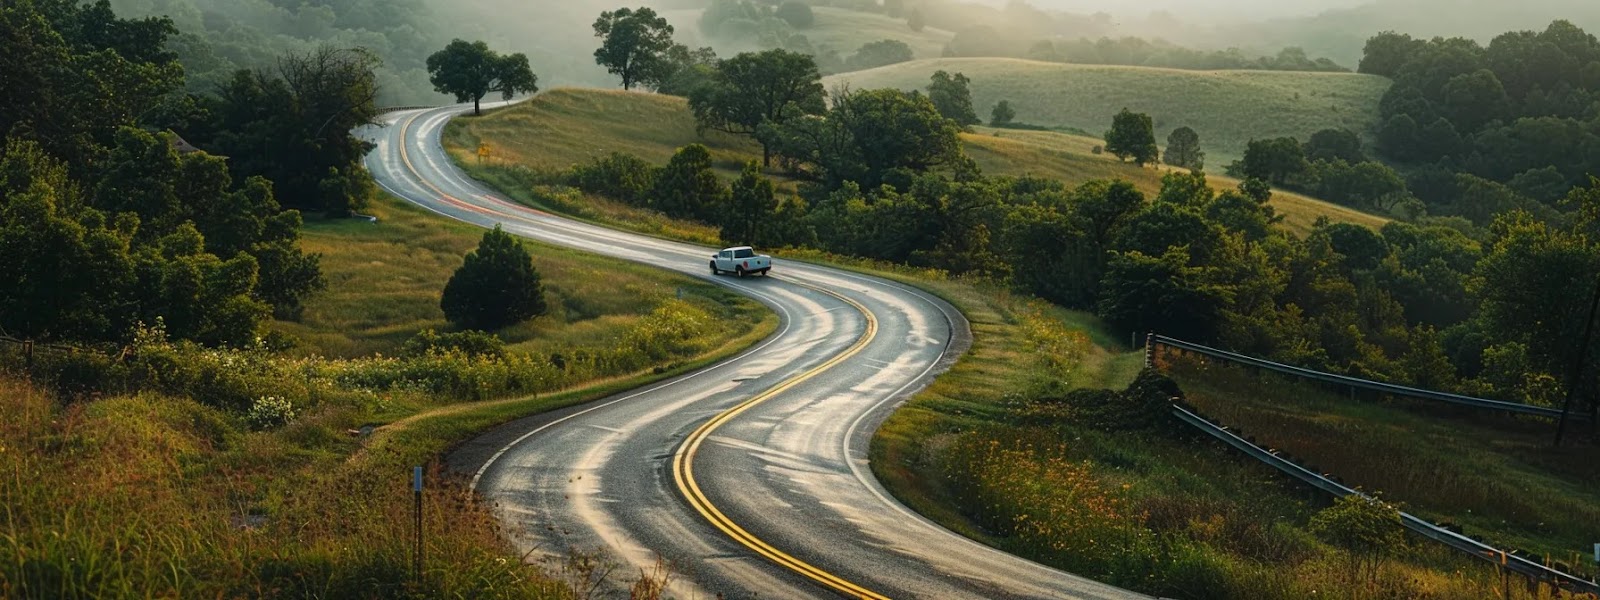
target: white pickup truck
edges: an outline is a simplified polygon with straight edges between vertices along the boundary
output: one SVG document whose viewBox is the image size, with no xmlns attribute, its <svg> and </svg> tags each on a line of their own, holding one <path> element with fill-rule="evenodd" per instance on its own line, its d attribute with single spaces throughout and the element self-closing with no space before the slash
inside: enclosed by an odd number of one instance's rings
<svg viewBox="0 0 1600 600">
<path fill-rule="evenodd" d="M 758 255 L 749 245 L 724 249 L 712 257 L 710 263 L 710 268 L 713 275 L 719 275 L 726 272 L 732 272 L 741 277 L 757 274 L 764 275 L 770 270 L 772 265 L 770 256 L 764 255 Z"/>
</svg>

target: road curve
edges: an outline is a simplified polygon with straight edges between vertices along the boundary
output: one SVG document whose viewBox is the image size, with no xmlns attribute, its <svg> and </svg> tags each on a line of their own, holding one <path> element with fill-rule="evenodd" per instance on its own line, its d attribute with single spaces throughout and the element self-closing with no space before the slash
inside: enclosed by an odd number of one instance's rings
<svg viewBox="0 0 1600 600">
<path fill-rule="evenodd" d="M 602 588 L 616 593 L 663 559 L 673 565 L 672 596 L 684 598 L 828 598 L 1140 598 L 1144 597 L 1012 556 L 961 537 L 913 513 L 890 497 L 869 472 L 865 453 L 873 431 L 897 404 L 921 388 L 965 351 L 969 335 L 966 321 L 947 303 L 906 286 L 834 269 L 781 261 L 768 278 L 711 277 L 707 265 L 710 249 L 592 226 L 516 205 L 467 177 L 452 164 L 439 143 L 444 124 L 464 106 L 385 114 L 383 124 L 361 132 L 377 145 L 366 164 L 384 190 L 441 215 L 485 227 L 498 224 L 517 235 L 711 279 L 765 303 L 781 316 L 780 331 L 733 359 L 649 387 L 581 406 L 512 423 L 468 443 L 452 455 L 453 463 L 474 475 L 475 488 L 493 503 L 513 542 L 532 558 L 559 564 L 574 552 L 598 556 L 618 566 Z"/>
</svg>

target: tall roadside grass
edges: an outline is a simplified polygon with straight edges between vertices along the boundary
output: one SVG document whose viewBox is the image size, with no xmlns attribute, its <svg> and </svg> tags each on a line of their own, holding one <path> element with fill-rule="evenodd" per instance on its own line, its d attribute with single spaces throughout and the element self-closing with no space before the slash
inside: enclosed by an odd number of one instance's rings
<svg viewBox="0 0 1600 600">
<path fill-rule="evenodd" d="M 691 278 L 530 243 L 547 287 L 552 314 L 499 333 L 505 344 L 447 344 L 447 325 L 438 313 L 438 292 L 482 232 L 421 214 L 389 198 L 378 203 L 379 223 L 347 221 L 313 223 L 306 244 L 322 254 L 331 292 L 311 300 L 301 321 L 277 322 L 258 344 L 244 349 L 206 348 L 170 341 L 154 322 L 123 347 L 39 350 L 30 365 L 15 347 L 0 348 L 0 598 L 579 598 L 566 574 L 522 564 L 488 509 L 439 467 L 438 456 L 477 432 L 517 418 L 610 395 L 729 356 L 772 333 L 778 319 L 760 304 Z M 410 466 L 429 465 L 423 517 L 426 561 L 420 579 L 412 574 Z"/>
<path fill-rule="evenodd" d="M 1592 544 L 1600 538 L 1600 448 L 1581 442 L 1553 448 L 1553 425 L 1549 421 L 1476 413 L 1434 403 L 1356 398 L 1304 382 L 1267 375 L 1256 377 L 1242 369 L 1178 357 L 1167 357 L 1168 371 L 1183 384 L 1191 402 L 1206 414 L 1343 479 L 1347 484 L 1385 493 L 1387 499 L 1401 501 L 1420 516 L 1461 526 L 1465 531 L 1534 556 L 1581 567 L 1592 554 Z"/>
</svg>

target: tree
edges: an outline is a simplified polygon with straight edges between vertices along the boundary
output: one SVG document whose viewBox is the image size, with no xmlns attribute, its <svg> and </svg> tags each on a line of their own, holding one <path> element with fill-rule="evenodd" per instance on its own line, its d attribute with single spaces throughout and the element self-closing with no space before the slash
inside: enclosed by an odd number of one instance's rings
<svg viewBox="0 0 1600 600">
<path fill-rule="evenodd" d="M 675 29 L 651 8 L 642 7 L 637 9 L 626 8 L 603 12 L 593 25 L 595 36 L 603 38 L 602 46 L 593 53 L 597 63 L 613 74 L 620 76 L 625 90 L 631 90 L 634 85 L 660 79 L 669 65 L 668 54 L 674 45 L 672 38 Z"/>
<path fill-rule="evenodd" d="M 1460 127 L 1462 131 L 1473 132 L 1490 122 L 1506 118 L 1510 113 L 1511 104 L 1504 87 L 1494 72 L 1487 69 L 1480 69 L 1471 73 L 1457 76 L 1449 80 L 1443 87 L 1443 111 L 1454 125 Z"/>
<path fill-rule="evenodd" d="M 503 99 L 508 101 L 518 93 L 534 93 L 538 91 L 537 76 L 532 73 L 527 57 L 520 53 L 503 56 L 489 49 L 485 42 L 479 41 L 470 43 L 456 38 L 443 49 L 429 56 L 425 62 L 432 83 L 437 92 L 454 96 L 457 102 L 473 101 L 475 115 L 481 114 L 480 101 L 488 92 L 500 92 Z"/>
<path fill-rule="evenodd" d="M 957 164 L 962 157 L 958 126 L 940 114 L 925 95 L 891 89 L 863 91 L 843 91 L 834 97 L 833 108 L 824 118 L 812 117 L 790 120 L 771 130 L 775 152 L 812 168 L 799 174 L 824 180 L 829 189 L 836 189 L 851 180 L 865 189 L 875 189 L 894 173 L 903 174 L 915 173 L 941 166 Z"/>
<path fill-rule="evenodd" d="M 922 32 L 926 26 L 926 19 L 920 7 L 911 10 L 909 14 L 907 22 L 910 29 L 914 32 Z"/>
<path fill-rule="evenodd" d="M 324 47 L 305 54 L 293 54 L 280 58 L 276 72 L 240 71 L 208 101 L 209 126 L 191 140 L 201 147 L 228 157 L 235 177 L 262 176 L 272 181 L 276 197 L 286 206 L 323 211 L 340 217 L 362 209 L 375 191 L 361 161 L 373 145 L 352 134 L 357 127 L 372 123 L 377 115 L 377 57 L 366 50 Z"/>
<path fill-rule="evenodd" d="M 467 255 L 462 266 L 456 270 L 444 288 L 440 305 L 447 319 L 462 329 L 494 330 L 513 325 L 543 314 L 548 310 L 540 277 L 526 248 L 513 236 L 498 226 L 485 233 L 476 249 Z"/>
<path fill-rule="evenodd" d="M 1214 336 L 1216 321 L 1225 301 L 1222 291 L 1205 282 L 1205 269 L 1189 266 L 1190 259 L 1187 250 L 1179 246 L 1154 257 L 1137 252 L 1116 254 L 1111 260 L 1102 280 L 1098 314 L 1112 324 L 1126 331 L 1141 332 L 1156 332 L 1186 339 L 1209 340 Z"/>
<path fill-rule="evenodd" d="M 903 41 L 888 39 L 867 43 L 861 47 L 846 61 L 852 70 L 863 70 L 910 61 L 914 59 L 914 53 L 911 47 Z"/>
<path fill-rule="evenodd" d="M 781 19 L 796 29 L 808 29 L 815 23 L 815 16 L 810 5 L 800 0 L 787 0 L 779 5 L 772 15 Z"/>
<path fill-rule="evenodd" d="M 771 165 L 771 136 L 761 135 L 763 127 L 774 127 L 798 116 L 823 114 L 826 110 L 825 95 L 820 74 L 813 59 L 809 56 L 780 49 L 756 53 L 744 53 L 718 63 L 712 82 L 696 91 L 690 98 L 689 104 L 700 128 L 753 136 L 763 145 L 763 165 Z"/>
<path fill-rule="evenodd" d="M 1361 140 L 1354 131 L 1342 129 L 1326 129 L 1315 132 L 1304 145 L 1304 152 L 1308 161 L 1330 161 L 1341 160 L 1353 164 L 1361 163 L 1367 160 L 1361 149 Z"/>
<path fill-rule="evenodd" d="M 1409 62 L 1414 54 L 1426 46 L 1426 41 L 1413 39 L 1410 35 L 1384 31 L 1367 41 L 1364 50 L 1364 55 L 1358 67 L 1358 73 L 1377 75 L 1393 79 L 1398 75 L 1402 66 Z"/>
<path fill-rule="evenodd" d="M 654 208 L 669 216 L 695 219 L 704 222 L 714 222 L 726 208 L 729 191 L 712 169 L 711 156 L 704 145 L 692 144 L 679 149 L 669 161 L 667 165 L 657 172 L 651 197 Z"/>
<path fill-rule="evenodd" d="M 1245 177 L 1265 180 L 1281 185 L 1288 182 L 1292 178 L 1305 172 L 1309 166 L 1299 141 L 1294 138 L 1285 137 L 1262 140 L 1251 140 L 1245 153 L 1241 169 Z"/>
<path fill-rule="evenodd" d="M 1205 153 L 1201 149 L 1199 136 L 1194 130 L 1188 127 L 1180 127 L 1172 132 L 1169 136 L 1166 151 L 1163 158 L 1165 164 L 1197 171 L 1203 170 Z"/>
<path fill-rule="evenodd" d="M 969 78 L 959 72 L 952 75 L 945 71 L 941 70 L 934 73 L 927 89 L 929 98 L 943 116 L 956 122 L 958 126 L 965 127 L 981 123 L 975 112 L 972 102 Z"/>
<path fill-rule="evenodd" d="M 731 185 L 731 201 L 725 210 L 720 211 L 720 237 L 724 243 L 732 245 L 764 245 L 770 241 L 771 236 L 766 234 L 766 229 L 772 227 L 777 210 L 777 203 L 773 181 L 761 176 L 759 164 L 751 160 L 745 166 L 740 177 Z"/>
<path fill-rule="evenodd" d="M 990 125 L 994 127 L 1005 127 L 1011 125 L 1014 121 L 1017 115 L 1008 100 L 1000 100 L 993 108 L 991 112 L 991 120 Z"/>
<path fill-rule="evenodd" d="M 1121 160 L 1133 159 L 1135 163 L 1141 166 L 1156 162 L 1159 157 L 1159 150 L 1155 142 L 1152 120 L 1148 114 L 1134 113 L 1125 108 L 1114 117 L 1112 129 L 1105 134 L 1106 150 Z"/>
</svg>

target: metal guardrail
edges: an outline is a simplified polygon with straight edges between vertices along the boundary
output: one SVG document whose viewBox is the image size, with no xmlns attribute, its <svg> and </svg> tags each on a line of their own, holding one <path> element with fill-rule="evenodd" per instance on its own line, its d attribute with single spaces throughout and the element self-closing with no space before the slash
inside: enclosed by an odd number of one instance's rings
<svg viewBox="0 0 1600 600">
<path fill-rule="evenodd" d="M 1579 593 L 1600 594 L 1600 583 L 1558 570 L 1521 556 L 1496 548 L 1402 511 L 1401 518 L 1406 528 L 1422 536 L 1495 564 L 1510 571 L 1540 580 L 1570 591 Z M 1174 416 L 1219 440 L 1242 451 L 1260 461 L 1323 491 L 1339 496 L 1355 495 L 1368 496 L 1280 456 L 1275 452 L 1262 447 L 1176 403 L 1173 407 Z"/>
<path fill-rule="evenodd" d="M 1232 362 L 1310 379 L 1399 396 L 1447 402 L 1474 408 L 1492 410 L 1558 419 L 1563 415 L 1561 410 L 1512 402 L 1492 400 L 1434 391 L 1334 374 L 1264 360 L 1155 334 L 1151 337 L 1152 343 L 1197 353 Z M 1577 420 L 1589 420 L 1588 415 L 1573 413 L 1567 418 Z"/>
<path fill-rule="evenodd" d="M 438 108 L 436 105 L 413 105 L 411 106 L 401 106 L 381 107 L 377 108 L 378 114 L 411 110 L 416 110 Z"/>
</svg>

